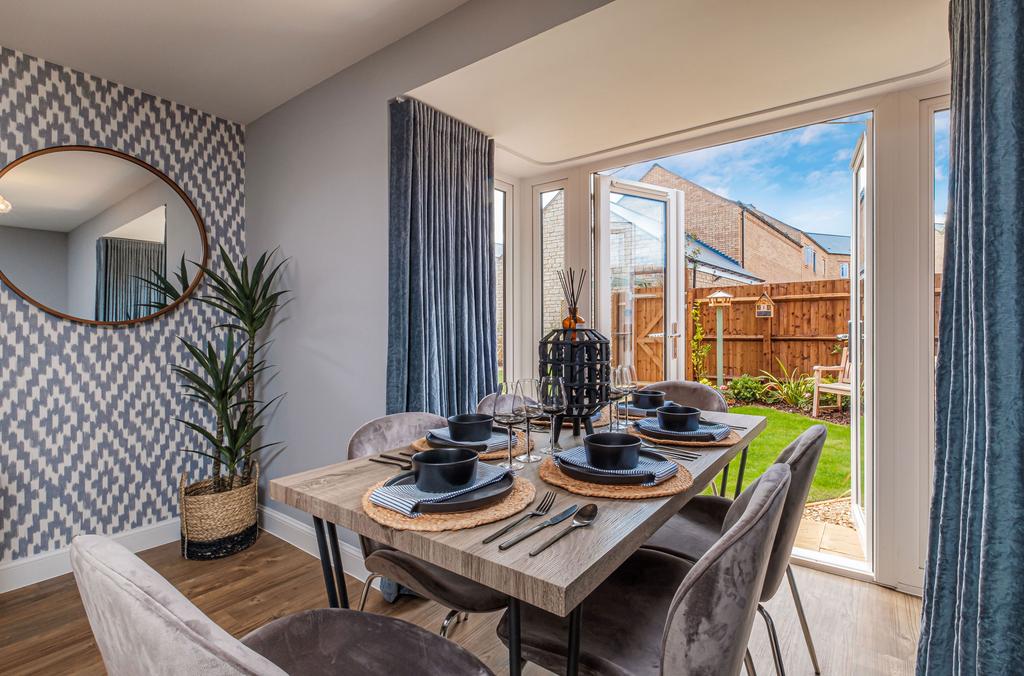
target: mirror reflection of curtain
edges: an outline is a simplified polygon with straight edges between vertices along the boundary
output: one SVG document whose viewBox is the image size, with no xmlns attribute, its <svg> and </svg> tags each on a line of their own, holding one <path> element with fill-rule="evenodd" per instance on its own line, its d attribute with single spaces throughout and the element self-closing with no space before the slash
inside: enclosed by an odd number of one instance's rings
<svg viewBox="0 0 1024 676">
<path fill-rule="evenodd" d="M 156 275 L 166 276 L 166 247 L 164 243 L 111 237 L 102 237 L 97 240 L 96 308 L 95 317 L 97 321 L 126 321 L 149 315 L 154 311 L 146 304 L 160 302 L 160 296 L 147 281 L 156 282 Z"/>
</svg>

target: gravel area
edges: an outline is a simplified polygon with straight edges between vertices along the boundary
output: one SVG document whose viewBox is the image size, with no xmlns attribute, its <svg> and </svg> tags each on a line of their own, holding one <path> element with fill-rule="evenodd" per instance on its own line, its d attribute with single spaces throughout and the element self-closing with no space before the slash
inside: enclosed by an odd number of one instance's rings
<svg viewBox="0 0 1024 676">
<path fill-rule="evenodd" d="M 816 521 L 849 528 L 854 528 L 850 513 L 850 500 L 848 496 L 830 500 L 806 504 L 804 511 L 804 518 Z"/>
</svg>

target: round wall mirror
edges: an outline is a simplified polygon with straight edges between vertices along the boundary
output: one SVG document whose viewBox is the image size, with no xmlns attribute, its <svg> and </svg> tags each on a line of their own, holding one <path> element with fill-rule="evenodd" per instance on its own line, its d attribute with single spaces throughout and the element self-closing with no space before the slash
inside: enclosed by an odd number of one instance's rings
<svg viewBox="0 0 1024 676">
<path fill-rule="evenodd" d="M 124 325 L 152 319 L 184 301 L 197 286 L 202 272 L 192 262 L 207 263 L 208 246 L 204 225 L 194 204 L 181 188 L 160 171 L 133 157 L 109 149 L 78 146 L 47 148 L 22 157 L 0 170 L 0 279 L 15 292 L 44 311 L 66 319 L 97 325 Z"/>
</svg>

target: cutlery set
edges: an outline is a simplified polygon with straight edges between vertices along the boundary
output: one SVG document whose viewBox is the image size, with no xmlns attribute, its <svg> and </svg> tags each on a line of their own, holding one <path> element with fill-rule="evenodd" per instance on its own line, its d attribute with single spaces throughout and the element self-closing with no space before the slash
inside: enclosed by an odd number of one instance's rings
<svg viewBox="0 0 1024 676">
<path fill-rule="evenodd" d="M 576 529 L 588 526 L 596 519 L 598 510 L 597 505 L 591 503 L 581 508 L 577 505 L 573 505 L 561 512 L 499 545 L 500 550 L 505 551 L 542 530 L 560 523 L 572 517 L 573 521 L 571 525 L 529 553 L 532 557 L 543 551 L 569 533 Z M 556 500 L 554 491 L 548 491 L 534 510 L 497 531 L 483 540 L 484 545 L 493 542 L 528 520 L 533 518 L 547 515 Z"/>
</svg>

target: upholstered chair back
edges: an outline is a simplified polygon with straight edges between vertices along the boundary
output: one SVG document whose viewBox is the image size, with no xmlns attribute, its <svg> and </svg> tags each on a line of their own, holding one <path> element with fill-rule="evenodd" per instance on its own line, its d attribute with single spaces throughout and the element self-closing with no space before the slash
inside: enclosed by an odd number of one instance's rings
<svg viewBox="0 0 1024 676">
<path fill-rule="evenodd" d="M 234 638 L 208 618 L 173 586 L 140 559 L 120 545 L 100 536 L 83 535 L 75 538 L 71 547 L 71 563 L 88 618 L 108 672 L 113 676 L 196 674 L 220 676 L 249 675 L 285 675 L 284 671 Z"/>
<path fill-rule="evenodd" d="M 644 387 L 643 390 L 665 391 L 666 399 L 683 406 L 691 406 L 705 411 L 716 412 L 727 412 L 728 408 L 725 398 L 718 390 L 698 382 L 690 381 L 662 381 Z"/>
<path fill-rule="evenodd" d="M 663 636 L 662 674 L 739 674 L 742 665 L 772 546 L 790 481 L 790 470 L 786 464 L 774 464 L 762 475 L 741 516 L 701 558 L 686 576 L 673 598 Z"/>
<path fill-rule="evenodd" d="M 420 412 L 408 412 L 383 416 L 366 423 L 356 430 L 348 444 L 348 459 L 355 459 L 376 454 L 407 445 L 423 437 L 428 430 L 445 427 L 448 420 L 435 414 Z"/>
<path fill-rule="evenodd" d="M 780 453 L 775 462 L 786 464 L 791 470 L 792 478 L 768 567 L 761 599 L 766 601 L 774 596 L 784 578 L 804 510 L 804 506 L 825 443 L 827 432 L 823 425 L 814 425 L 801 434 Z M 749 486 L 730 507 L 723 524 L 723 531 L 729 528 L 745 511 L 746 505 L 762 476 Z"/>
</svg>

